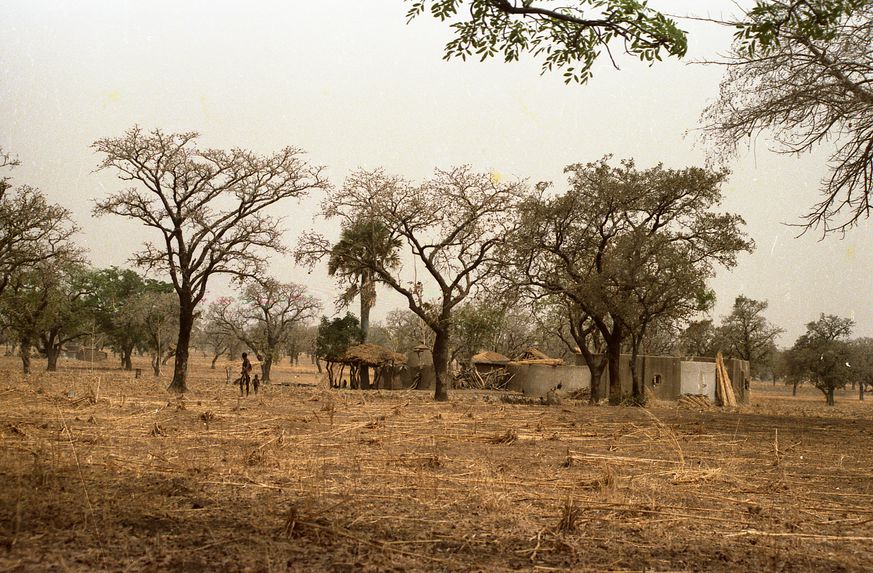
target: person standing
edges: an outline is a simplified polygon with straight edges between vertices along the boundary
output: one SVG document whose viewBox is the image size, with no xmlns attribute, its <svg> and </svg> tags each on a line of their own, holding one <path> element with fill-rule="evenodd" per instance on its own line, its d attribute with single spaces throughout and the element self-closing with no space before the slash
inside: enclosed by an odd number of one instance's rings
<svg viewBox="0 0 873 573">
<path fill-rule="evenodd" d="M 242 362 L 241 375 L 239 380 L 240 388 L 240 396 L 243 396 L 243 385 L 245 385 L 245 395 L 249 396 L 250 380 L 250 376 L 252 369 L 252 365 L 248 358 L 247 353 L 243 352 L 242 355 Z"/>
</svg>

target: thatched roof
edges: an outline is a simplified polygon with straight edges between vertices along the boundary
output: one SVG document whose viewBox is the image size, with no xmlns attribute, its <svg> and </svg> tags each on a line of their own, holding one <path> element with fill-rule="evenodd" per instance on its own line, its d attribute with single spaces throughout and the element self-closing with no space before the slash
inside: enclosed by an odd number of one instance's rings
<svg viewBox="0 0 873 573">
<path fill-rule="evenodd" d="M 529 347 L 518 355 L 514 359 L 515 361 L 530 360 L 548 360 L 552 358 L 550 357 L 535 347 Z"/>
<path fill-rule="evenodd" d="M 365 343 L 358 345 L 352 346 L 348 348 L 339 361 L 339 362 L 347 364 L 365 365 L 371 367 L 378 367 L 391 366 L 401 364 L 406 364 L 406 356 L 402 354 L 393 352 L 376 344 Z"/>
<path fill-rule="evenodd" d="M 518 364 L 537 364 L 555 366 L 563 365 L 564 361 L 562 359 L 552 358 L 547 355 L 535 347 L 529 347 L 512 360 L 513 363 Z"/>
<path fill-rule="evenodd" d="M 483 364 L 504 365 L 510 362 L 509 358 L 496 352 L 488 351 L 482 351 L 472 357 L 472 364 Z"/>
</svg>

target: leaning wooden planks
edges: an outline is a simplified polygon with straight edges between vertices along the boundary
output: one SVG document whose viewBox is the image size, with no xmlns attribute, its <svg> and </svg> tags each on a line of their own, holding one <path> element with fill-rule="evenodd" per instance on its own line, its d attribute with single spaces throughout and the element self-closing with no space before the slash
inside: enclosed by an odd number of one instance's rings
<svg viewBox="0 0 873 573">
<path fill-rule="evenodd" d="M 718 352 L 716 356 L 716 397 L 722 406 L 737 406 L 737 401 L 730 378 L 727 372 L 721 352 Z"/>
</svg>

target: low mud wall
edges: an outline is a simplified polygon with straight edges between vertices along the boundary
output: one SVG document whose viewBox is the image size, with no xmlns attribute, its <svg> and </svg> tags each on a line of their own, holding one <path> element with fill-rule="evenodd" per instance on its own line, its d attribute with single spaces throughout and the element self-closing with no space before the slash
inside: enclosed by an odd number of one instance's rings
<svg viewBox="0 0 873 573">
<path fill-rule="evenodd" d="M 531 396 L 545 396 L 547 392 L 554 389 L 560 394 L 565 395 L 575 391 L 590 387 L 590 372 L 586 366 L 552 366 L 536 364 L 510 364 L 509 368 L 512 378 L 507 386 L 507 390 L 518 391 Z"/>
</svg>

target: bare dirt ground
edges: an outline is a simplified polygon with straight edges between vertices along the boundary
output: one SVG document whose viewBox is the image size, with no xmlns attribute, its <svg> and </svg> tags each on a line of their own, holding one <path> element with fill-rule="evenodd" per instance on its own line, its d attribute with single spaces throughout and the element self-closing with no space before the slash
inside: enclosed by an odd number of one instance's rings
<svg viewBox="0 0 873 573">
<path fill-rule="evenodd" d="M 205 361 L 194 364 L 189 394 L 180 399 L 164 391 L 168 379 L 134 379 L 130 373 L 66 362 L 59 373 L 38 372 L 25 381 L 14 358 L 2 358 L 0 372 L 0 570 L 7 571 L 630 571 L 863 571 L 873 566 L 873 399 L 861 403 L 850 391 L 837 396 L 837 407 L 827 408 L 822 395 L 806 388 L 794 399 L 786 387 L 755 384 L 751 403 L 734 410 L 687 410 L 665 402 L 642 408 L 590 407 L 574 400 L 551 406 L 502 403 L 496 394 L 456 391 L 448 403 L 433 403 L 428 392 L 330 391 L 320 386 L 312 368 L 283 365 L 260 395 L 241 399 Z"/>
</svg>

